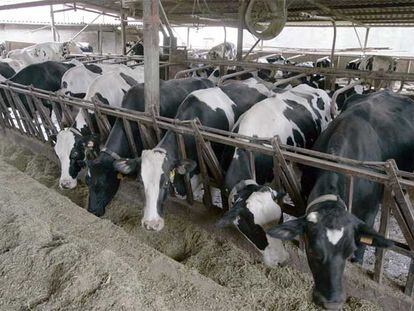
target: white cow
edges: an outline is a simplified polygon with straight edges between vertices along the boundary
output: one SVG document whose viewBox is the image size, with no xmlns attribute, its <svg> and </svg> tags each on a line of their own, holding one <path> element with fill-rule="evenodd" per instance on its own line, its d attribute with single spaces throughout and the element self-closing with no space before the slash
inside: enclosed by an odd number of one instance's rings
<svg viewBox="0 0 414 311">
<path fill-rule="evenodd" d="M 61 175 L 59 185 L 62 189 L 72 189 L 76 187 L 77 183 L 77 175 L 82 167 L 79 163 L 84 163 L 86 155 L 85 148 L 91 148 L 99 151 L 99 138 L 92 134 L 86 122 L 86 117 L 87 111 L 81 109 L 75 119 L 75 124 L 71 127 L 63 130 L 58 133 L 55 147 L 55 151 L 58 156 L 61 166 Z M 116 107 L 121 107 L 123 96 L 133 85 L 144 82 L 144 70 L 143 65 L 135 69 L 131 69 L 125 66 L 118 66 L 115 70 L 97 77 L 89 87 L 85 99 L 90 100 L 95 96 L 101 103 Z M 93 119 L 94 115 L 89 116 Z"/>
<path fill-rule="evenodd" d="M 16 49 L 11 51 L 7 54 L 7 58 L 19 61 L 25 66 L 36 63 L 39 63 L 47 61 L 63 61 L 69 53 L 77 53 L 81 54 L 82 52 L 76 45 L 74 42 L 66 42 L 62 43 L 54 42 L 46 42 L 20 49 Z"/>
</svg>

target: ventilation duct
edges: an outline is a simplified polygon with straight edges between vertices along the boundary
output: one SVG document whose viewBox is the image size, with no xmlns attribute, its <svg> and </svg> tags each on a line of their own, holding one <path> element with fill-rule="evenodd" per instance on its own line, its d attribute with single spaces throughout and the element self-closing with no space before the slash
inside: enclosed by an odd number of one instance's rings
<svg viewBox="0 0 414 311">
<path fill-rule="evenodd" d="M 269 40 L 275 38 L 284 28 L 287 18 L 286 0 L 250 0 L 247 6 L 245 14 L 245 25 L 251 34 L 262 40 Z"/>
</svg>

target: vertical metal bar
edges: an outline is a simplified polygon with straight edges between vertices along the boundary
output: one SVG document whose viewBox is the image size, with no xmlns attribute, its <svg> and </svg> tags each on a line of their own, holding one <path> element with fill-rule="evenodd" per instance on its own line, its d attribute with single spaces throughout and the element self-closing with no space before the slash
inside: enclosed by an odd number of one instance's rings
<svg viewBox="0 0 414 311">
<path fill-rule="evenodd" d="M 407 280 L 406 285 L 404 291 L 405 294 L 411 297 L 413 296 L 414 282 L 414 261 L 412 258 L 411 260 L 410 266 L 409 268 Z"/>
<path fill-rule="evenodd" d="M 203 201 L 205 206 L 208 208 L 212 208 L 213 207 L 213 203 L 211 195 L 211 190 L 210 186 L 208 173 L 206 165 L 204 161 L 203 154 L 203 152 L 200 140 L 199 139 L 197 134 L 195 138 L 198 159 L 201 176 L 202 176 L 204 191 Z M 197 124 L 195 120 L 194 119 L 191 123 L 195 133 L 197 132 Z"/>
<path fill-rule="evenodd" d="M 33 125 L 32 120 L 32 119 L 23 104 L 18 94 L 16 94 L 13 92 L 11 92 L 15 104 L 23 123 L 25 126 L 28 135 L 36 136 L 36 131 Z"/>
<path fill-rule="evenodd" d="M 237 58 L 236 56 L 237 61 L 242 61 L 243 57 L 243 39 L 244 21 L 245 17 L 244 15 L 246 6 L 246 2 L 245 0 L 241 0 L 239 4 L 239 10 L 238 15 L 239 21 L 238 25 L 237 44 Z"/>
<path fill-rule="evenodd" d="M 103 48 L 103 35 L 102 26 L 103 25 L 99 24 L 98 33 L 98 51 L 101 56 L 103 52 L 102 46 Z"/>
<path fill-rule="evenodd" d="M 251 170 L 253 180 L 256 180 L 256 175 L 255 160 L 254 156 L 253 151 L 248 151 L 249 159 L 250 170 Z"/>
<path fill-rule="evenodd" d="M 51 28 L 53 40 L 55 43 L 57 40 L 57 38 L 55 25 L 54 12 L 53 5 L 50 5 L 50 10 L 51 24 Z"/>
<path fill-rule="evenodd" d="M 9 90 L 4 90 L 6 97 L 10 105 L 10 107 L 12 110 L 14 117 L 15 121 L 16 119 L 17 126 L 19 130 L 22 134 L 25 134 L 25 130 L 19 116 L 17 112 L 17 110 L 11 96 L 10 95 Z"/>
<path fill-rule="evenodd" d="M 144 71 L 145 89 L 144 87 L 145 97 L 145 111 L 149 112 L 153 111 L 151 107 L 155 107 L 156 114 L 159 115 L 159 9 L 158 0 L 143 0 L 144 42 L 144 60 L 145 66 Z"/>
<path fill-rule="evenodd" d="M 135 158 L 136 158 L 140 155 L 138 155 L 137 147 L 134 140 L 133 136 L 130 122 L 124 117 L 123 119 L 122 117 L 124 127 L 128 142 L 130 146 Z"/>
<path fill-rule="evenodd" d="M 123 1 L 121 1 L 121 9 L 120 14 L 121 26 L 120 24 L 121 30 L 121 37 L 122 51 L 122 55 L 126 55 L 126 26 L 127 22 L 126 21 L 126 17 L 122 4 Z"/>
<path fill-rule="evenodd" d="M 368 26 L 366 29 L 364 44 L 363 51 L 362 50 L 363 54 L 364 55 L 365 55 L 368 41 L 370 28 Z"/>
<path fill-rule="evenodd" d="M 158 142 L 160 141 L 161 137 L 161 130 L 159 129 L 158 124 L 156 118 L 156 114 L 157 114 L 156 110 L 154 106 L 152 106 L 151 109 L 151 116 L 153 123 L 153 127 L 156 135 L 157 141 Z"/>
<path fill-rule="evenodd" d="M 3 116 L 4 114 L 4 119 L 6 120 L 10 127 L 14 127 L 14 124 L 12 118 L 10 114 L 10 112 L 2 96 L 0 96 L 0 105 L 3 111 L 4 111 Z M 6 89 L 2 89 L 4 93 L 5 90 Z"/>
<path fill-rule="evenodd" d="M 391 194 L 390 189 L 384 189 L 384 194 L 382 203 L 381 208 L 381 213 L 379 233 L 384 236 L 388 238 L 388 227 L 390 214 Z M 373 278 L 377 283 L 382 283 L 383 271 L 383 267 L 384 257 L 386 250 L 381 248 L 376 248 L 375 255 L 376 261 L 375 259 L 374 273 Z"/>
<path fill-rule="evenodd" d="M 186 174 L 184 177 L 187 195 L 187 202 L 191 205 L 193 205 L 194 201 L 193 195 L 193 191 L 189 174 Z M 179 148 L 179 153 L 180 159 L 186 159 L 187 157 L 184 140 L 182 134 L 176 133 L 178 146 Z"/>
<path fill-rule="evenodd" d="M 347 207 L 349 212 L 351 212 L 352 211 L 353 195 L 354 182 L 354 178 L 353 176 L 349 176 L 348 179 L 348 194 Z"/>
<path fill-rule="evenodd" d="M 32 98 L 30 95 L 26 95 L 26 100 L 28 104 L 29 109 L 33 118 L 36 128 L 37 128 L 38 136 L 42 141 L 46 141 L 44 136 L 43 133 L 41 125 L 39 122 L 37 115 L 37 113 L 34 107 L 33 100 L 32 102 Z"/>
</svg>

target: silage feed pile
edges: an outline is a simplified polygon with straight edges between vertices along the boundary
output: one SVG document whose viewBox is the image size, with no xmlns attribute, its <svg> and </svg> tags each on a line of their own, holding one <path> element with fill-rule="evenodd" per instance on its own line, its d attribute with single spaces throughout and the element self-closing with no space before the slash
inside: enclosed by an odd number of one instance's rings
<svg viewBox="0 0 414 311">
<path fill-rule="evenodd" d="M 177 279 L 165 278 L 161 287 L 170 288 L 171 292 L 167 300 L 176 301 L 184 300 L 185 304 L 170 305 L 171 310 L 191 310 L 184 307 L 192 303 L 199 308 L 193 310 L 281 310 L 285 311 L 296 310 L 319 310 L 311 301 L 311 292 L 312 282 L 310 276 L 299 272 L 289 267 L 269 268 L 258 262 L 251 254 L 231 243 L 216 238 L 187 219 L 167 212 L 165 229 L 159 233 L 145 231 L 140 225 L 143 204 L 142 193 L 137 187 L 136 193 L 129 193 L 134 200 L 127 202 L 116 197 L 108 207 L 104 220 L 95 220 L 104 223 L 111 222 L 133 240 L 144 244 L 150 250 L 151 256 L 154 249 L 174 260 L 187 273 L 201 275 L 210 281 L 203 288 L 208 288 L 204 296 L 189 294 L 197 290 L 186 283 L 187 289 L 181 282 L 181 278 Z M 104 255 L 96 258 L 90 255 L 90 251 L 82 253 L 83 248 L 92 247 L 88 241 L 88 235 L 82 235 L 82 241 L 62 248 L 56 253 L 57 259 L 63 262 L 59 265 L 52 261 L 53 269 L 48 267 L 48 263 L 44 263 L 38 275 L 29 275 L 33 262 L 23 259 L 31 253 L 30 245 L 45 238 L 42 234 L 30 235 L 30 227 L 25 234 L 32 237 L 31 242 L 23 245 L 16 262 L 15 279 L 26 283 L 29 289 L 32 281 L 38 284 L 46 283 L 52 279 L 51 296 L 31 302 L 30 297 L 25 297 L 30 303 L 27 308 L 51 306 L 47 304 L 50 298 L 61 307 L 72 309 L 83 307 L 89 309 L 94 299 L 102 301 L 96 305 L 98 309 L 110 308 L 112 300 L 103 298 L 107 295 L 121 295 L 121 289 L 128 291 L 122 295 L 122 299 L 129 302 L 124 310 L 141 310 L 154 308 L 154 304 L 148 304 L 148 299 L 163 299 L 147 293 L 159 291 L 153 283 L 154 288 L 145 292 L 146 297 L 140 297 L 143 293 L 140 288 L 150 285 L 135 277 L 121 278 L 122 274 L 135 273 L 135 269 L 142 270 L 143 261 L 137 261 L 135 266 L 118 264 L 113 267 L 109 262 L 122 262 L 122 256 L 107 249 L 91 252 Z M 46 186 L 66 196 L 75 203 L 85 208 L 87 201 L 87 188 L 81 183 L 75 190 L 65 191 L 58 190 L 59 167 L 42 156 L 32 154 L 26 150 L 0 141 L 0 159 L 16 167 Z M 370 302 L 350 297 L 343 310 L 383 310 Z M 3 230 L 1 239 L 2 243 L 16 244 L 14 240 L 23 233 Z M 73 283 L 79 273 L 86 285 L 77 287 L 78 292 L 74 294 L 72 288 L 65 290 L 68 280 Z M 115 269 L 114 275 L 118 276 L 116 286 L 108 286 L 108 275 L 112 275 L 111 269 Z M 64 233 L 59 233 L 50 243 L 59 243 L 67 238 Z M 28 221 L 19 227 L 19 231 L 24 231 L 33 224 Z M 227 304 L 215 290 L 216 285 L 227 299 Z M 95 267 L 103 264 L 106 271 L 94 271 Z M 181 291 L 174 292 L 174 288 L 184 286 Z M 26 294 L 20 291 L 15 295 L 19 297 Z M 75 297 L 73 304 L 66 297 Z M 202 299 L 204 304 L 192 300 L 191 299 Z M 3 283 L 0 289 L 9 290 Z M 2 228 L 8 222 L 3 219 Z M 0 256 L 7 256 L 8 251 Z M 90 270 L 90 277 L 85 272 Z M 162 297 L 165 292 L 158 292 Z M 111 232 L 107 232 L 107 236 L 111 236 Z M 45 232 L 45 236 L 51 233 Z"/>
</svg>

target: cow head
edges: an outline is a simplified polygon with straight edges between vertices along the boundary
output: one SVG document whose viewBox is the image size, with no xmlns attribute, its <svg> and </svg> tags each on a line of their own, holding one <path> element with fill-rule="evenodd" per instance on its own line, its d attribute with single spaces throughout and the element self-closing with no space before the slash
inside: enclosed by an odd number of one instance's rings
<svg viewBox="0 0 414 311">
<path fill-rule="evenodd" d="M 308 261 L 315 283 L 313 291 L 313 298 L 315 302 L 329 310 L 337 310 L 341 308 L 345 300 L 345 294 L 342 279 L 346 261 L 359 246 L 366 245 L 378 247 L 391 247 L 392 241 L 386 239 L 370 228 L 363 222 L 346 210 L 345 204 L 340 198 L 335 195 L 328 194 L 319 197 L 309 204 L 305 216 L 274 227 L 267 232 L 269 235 L 282 240 L 291 240 L 297 236 L 304 236 L 306 251 Z"/>
<path fill-rule="evenodd" d="M 115 195 L 119 187 L 120 181 L 123 177 L 115 170 L 114 163 L 116 156 L 110 154 L 106 151 L 101 151 L 99 155 L 96 159 L 87 161 L 88 169 L 88 175 L 86 180 L 89 190 L 89 196 L 88 211 L 97 216 L 101 216 L 104 215 L 106 206 L 108 205 Z"/>
<path fill-rule="evenodd" d="M 167 196 L 170 184 L 181 183 L 181 179 L 176 178 L 175 174 L 184 175 L 190 172 L 196 167 L 196 163 L 191 160 L 176 160 L 169 158 L 165 149 L 160 148 L 156 148 L 151 150 L 143 150 L 141 160 L 126 160 L 122 159 L 116 162 L 115 166 L 118 171 L 127 174 L 137 170 L 138 165 L 141 164 L 141 175 L 145 192 L 145 200 L 144 215 L 142 221 L 142 226 L 148 230 L 152 230 L 159 231 L 163 229 L 164 225 L 163 214 L 164 216 L 163 203 Z"/>
<path fill-rule="evenodd" d="M 283 264 L 288 260 L 289 256 L 280 240 L 274 239 L 265 233 L 264 226 L 281 221 L 282 212 L 280 206 L 284 193 L 278 193 L 267 186 L 261 186 L 251 180 L 243 180 L 234 187 L 230 194 L 229 201 L 229 206 L 233 206 L 220 220 L 217 226 L 222 227 L 230 225 L 235 225 L 247 239 L 253 243 L 263 254 L 264 261 L 267 265 L 272 266 Z"/>
<path fill-rule="evenodd" d="M 61 174 L 59 182 L 59 187 L 62 189 L 74 189 L 77 185 L 77 177 L 82 168 L 85 166 L 87 158 L 88 159 L 96 158 L 99 151 L 99 136 L 92 134 L 84 136 L 77 130 L 74 128 L 66 128 L 58 133 L 56 137 L 56 142 L 54 149 L 59 159 L 61 167 Z"/>
</svg>

